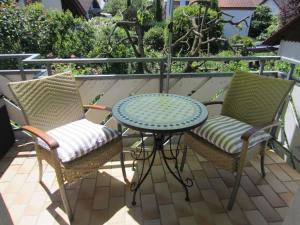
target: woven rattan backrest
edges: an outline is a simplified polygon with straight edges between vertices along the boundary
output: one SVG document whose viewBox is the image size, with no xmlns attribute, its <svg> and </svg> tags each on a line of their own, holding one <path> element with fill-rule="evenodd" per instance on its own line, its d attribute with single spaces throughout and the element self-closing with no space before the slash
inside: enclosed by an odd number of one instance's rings
<svg viewBox="0 0 300 225">
<path fill-rule="evenodd" d="M 8 83 L 9 85 L 18 102 L 18 103 L 22 110 L 29 125 L 33 126 L 46 131 L 54 128 L 83 118 L 84 114 L 81 99 L 77 89 L 74 77 L 69 73 L 63 73 L 43 78 L 26 81 Z"/>
<path fill-rule="evenodd" d="M 285 80 L 274 78 L 254 75 L 254 74 L 243 72 L 238 72 L 233 77 L 228 91 L 225 98 L 221 114 L 224 115 L 229 116 L 252 125 L 271 122 L 275 119 L 278 112 L 283 103 L 294 84 L 294 81 Z"/>
</svg>

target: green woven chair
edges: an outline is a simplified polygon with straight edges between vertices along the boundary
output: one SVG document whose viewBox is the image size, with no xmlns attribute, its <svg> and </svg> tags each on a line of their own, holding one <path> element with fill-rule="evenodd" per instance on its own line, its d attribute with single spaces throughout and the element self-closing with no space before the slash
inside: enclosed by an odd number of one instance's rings
<svg viewBox="0 0 300 225">
<path fill-rule="evenodd" d="M 127 182 L 124 164 L 124 157 L 122 151 L 122 140 L 121 136 L 118 132 L 108 128 L 103 125 L 95 124 L 85 119 L 84 108 L 90 108 L 100 110 L 111 110 L 110 108 L 100 105 L 87 105 L 83 106 L 81 100 L 74 78 L 70 73 L 65 73 L 33 80 L 18 82 L 12 82 L 9 85 L 23 112 L 27 121 L 27 125 L 21 127 L 26 131 L 30 132 L 33 136 L 35 141 L 35 148 L 37 156 L 39 168 L 39 181 L 42 182 L 42 159 L 54 168 L 59 186 L 60 192 L 65 210 L 71 222 L 73 218 L 73 214 L 66 194 L 65 183 L 72 183 L 98 170 L 102 165 L 110 160 L 116 154 L 120 153 L 122 171 L 125 181 Z"/>
<path fill-rule="evenodd" d="M 185 143 L 197 153 L 201 155 L 213 163 L 216 167 L 220 167 L 232 172 L 236 172 L 236 177 L 234 186 L 227 208 L 231 210 L 235 201 L 239 186 L 243 170 L 244 164 L 259 152 L 261 156 L 261 168 L 262 176 L 265 177 L 264 164 L 264 153 L 268 140 L 272 137 L 269 133 L 272 128 L 279 125 L 278 119 L 278 115 L 286 99 L 294 84 L 294 81 L 258 76 L 244 72 L 238 72 L 233 76 L 230 86 L 223 102 L 211 102 L 203 103 L 206 105 L 223 104 L 222 108 L 221 115 L 210 118 L 203 124 L 197 128 L 185 133 Z M 182 170 L 185 162 L 186 154 L 186 149 L 182 157 L 181 170 Z"/>
</svg>

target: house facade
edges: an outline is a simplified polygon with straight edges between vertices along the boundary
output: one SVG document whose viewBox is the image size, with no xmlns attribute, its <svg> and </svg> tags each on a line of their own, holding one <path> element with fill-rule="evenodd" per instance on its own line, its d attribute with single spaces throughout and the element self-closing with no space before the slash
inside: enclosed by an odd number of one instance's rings
<svg viewBox="0 0 300 225">
<path fill-rule="evenodd" d="M 246 23 L 241 23 L 239 27 L 229 24 L 224 24 L 224 36 L 228 38 L 234 35 L 248 36 L 248 34 L 252 16 L 257 6 L 262 5 L 268 6 L 270 8 L 273 15 L 278 15 L 283 5 L 285 4 L 286 0 L 219 0 L 218 5 L 220 9 L 224 14 L 224 19 L 232 19 L 233 22 L 237 22 L 247 17 Z"/>
</svg>

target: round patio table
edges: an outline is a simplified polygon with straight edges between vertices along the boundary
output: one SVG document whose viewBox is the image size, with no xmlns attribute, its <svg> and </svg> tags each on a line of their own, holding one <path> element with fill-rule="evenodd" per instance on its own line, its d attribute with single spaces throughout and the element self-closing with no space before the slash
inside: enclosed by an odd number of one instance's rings
<svg viewBox="0 0 300 225">
<path fill-rule="evenodd" d="M 142 165 L 141 172 L 138 176 L 138 181 L 131 184 L 131 189 L 133 192 L 133 199 L 132 204 L 136 205 L 135 197 L 137 191 L 149 173 L 153 165 L 157 151 L 161 151 L 165 163 L 167 168 L 177 181 L 181 183 L 186 193 L 186 200 L 189 201 L 188 188 L 193 185 L 192 180 L 188 178 L 184 181 L 178 167 L 179 144 L 181 135 L 179 136 L 177 147 L 175 151 L 170 148 L 170 154 L 165 153 L 163 143 L 166 141 L 164 137 L 169 135 L 169 140 L 172 134 L 189 130 L 198 126 L 206 120 L 208 115 L 206 107 L 201 103 L 189 97 L 172 94 L 158 93 L 149 93 L 140 95 L 132 96 L 122 99 L 115 104 L 112 109 L 112 113 L 119 123 L 125 126 L 141 132 L 142 142 L 140 150 L 136 153 L 132 154 L 135 160 L 142 160 Z M 153 134 L 154 140 L 153 148 L 150 154 L 146 154 L 145 151 L 143 132 L 149 132 Z M 169 160 L 175 160 L 175 171 L 173 171 L 169 164 Z M 146 170 L 145 161 L 151 160 L 149 166 Z"/>
</svg>

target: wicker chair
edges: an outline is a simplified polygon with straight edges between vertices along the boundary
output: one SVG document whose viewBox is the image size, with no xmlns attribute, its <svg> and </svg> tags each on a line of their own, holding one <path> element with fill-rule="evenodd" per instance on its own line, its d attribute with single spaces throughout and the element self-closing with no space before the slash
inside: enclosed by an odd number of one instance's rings
<svg viewBox="0 0 300 225">
<path fill-rule="evenodd" d="M 265 176 L 264 165 L 264 151 L 268 141 L 271 137 L 270 130 L 279 125 L 278 119 L 278 115 L 286 99 L 294 84 L 294 81 L 285 80 L 259 76 L 243 72 L 239 72 L 234 75 L 227 93 L 224 102 L 211 102 L 203 103 L 206 105 L 223 104 L 222 108 L 221 115 L 210 118 L 203 124 L 199 127 L 189 132 L 185 133 L 185 143 L 197 153 L 201 155 L 213 163 L 216 167 L 220 167 L 232 172 L 236 172 L 236 177 L 234 186 L 227 208 L 231 210 L 235 201 L 239 186 L 245 162 L 258 153 L 261 155 L 261 172 L 263 177 Z M 185 162 L 186 154 L 186 149 L 182 157 L 181 170 L 182 170 Z"/>
<path fill-rule="evenodd" d="M 71 222 L 73 218 L 73 214 L 66 194 L 65 183 L 71 183 L 91 173 L 96 171 L 105 163 L 118 153 L 120 153 L 122 171 L 125 181 L 127 182 L 124 164 L 124 156 L 122 150 L 122 140 L 119 132 L 110 129 L 102 125 L 92 123 L 84 118 L 84 108 L 88 108 L 100 110 L 111 110 L 110 108 L 100 105 L 87 105 L 83 106 L 81 100 L 74 78 L 69 72 L 33 80 L 18 82 L 12 82 L 9 85 L 24 114 L 28 125 L 21 127 L 26 131 L 30 132 L 33 136 L 35 141 L 35 148 L 37 156 L 39 168 L 39 181 L 42 182 L 42 160 L 44 160 L 54 168 L 59 186 L 60 192 L 65 210 Z"/>
</svg>

